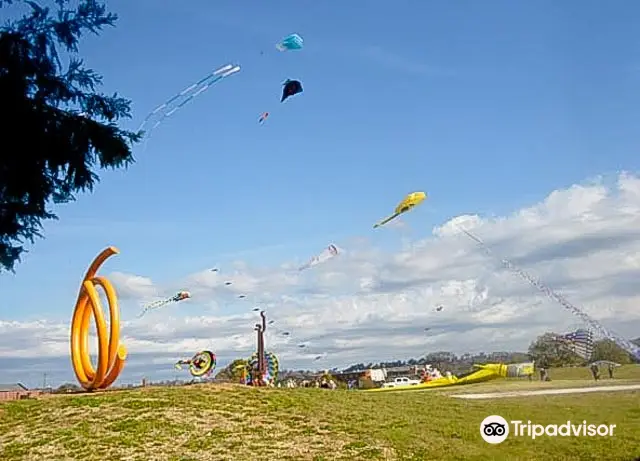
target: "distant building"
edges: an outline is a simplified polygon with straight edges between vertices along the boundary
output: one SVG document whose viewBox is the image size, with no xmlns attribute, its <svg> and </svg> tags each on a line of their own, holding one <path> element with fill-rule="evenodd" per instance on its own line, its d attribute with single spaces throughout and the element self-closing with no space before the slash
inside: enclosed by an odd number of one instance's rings
<svg viewBox="0 0 640 461">
<path fill-rule="evenodd" d="M 5 401 L 26 399 L 35 397 L 41 394 L 43 392 L 39 390 L 29 390 L 27 387 L 20 383 L 15 384 L 0 384 L 0 401 Z"/>
</svg>

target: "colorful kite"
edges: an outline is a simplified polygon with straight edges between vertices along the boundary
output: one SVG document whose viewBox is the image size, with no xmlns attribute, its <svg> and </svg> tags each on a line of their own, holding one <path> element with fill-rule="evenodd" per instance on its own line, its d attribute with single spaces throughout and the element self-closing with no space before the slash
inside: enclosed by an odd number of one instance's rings
<svg viewBox="0 0 640 461">
<path fill-rule="evenodd" d="M 266 121 L 269 116 L 269 112 L 264 112 L 260 117 L 258 121 L 261 125 L 262 124 Z"/>
<path fill-rule="evenodd" d="M 338 248 L 335 245 L 331 244 L 317 256 L 312 257 L 307 263 L 301 266 L 298 270 L 301 271 L 312 267 L 325 262 L 331 259 L 336 256 L 340 253 Z"/>
<path fill-rule="evenodd" d="M 426 192 L 414 192 L 409 194 L 399 203 L 395 209 L 393 214 L 373 226 L 375 228 L 382 226 L 386 224 L 396 218 L 402 214 L 407 212 L 423 202 L 427 197 Z"/>
<path fill-rule="evenodd" d="M 301 36 L 295 33 L 289 35 L 280 41 L 276 46 L 277 49 L 282 52 L 287 51 L 301 50 L 303 48 L 304 42 Z"/>
<path fill-rule="evenodd" d="M 168 304 L 175 303 L 191 298 L 191 294 L 187 291 L 181 291 L 170 297 L 149 303 L 143 306 L 142 312 L 139 314 L 138 318 L 142 317 L 148 311 L 157 309 Z"/>
<path fill-rule="evenodd" d="M 565 348 L 585 360 L 589 360 L 592 355 L 594 347 L 593 334 L 589 329 L 578 329 L 574 331 L 566 334 L 557 336 L 556 339 Z"/>
<path fill-rule="evenodd" d="M 281 103 L 290 97 L 303 92 L 303 90 L 301 82 L 294 80 L 287 79 L 283 85 L 283 89 L 281 99 Z"/>
<path fill-rule="evenodd" d="M 152 131 L 156 129 L 166 118 L 170 116 L 189 102 L 194 98 L 203 93 L 216 83 L 227 77 L 235 74 L 240 71 L 240 66 L 231 64 L 227 64 L 209 73 L 198 81 L 182 90 L 149 113 L 140 126 L 138 131 L 143 131 L 148 123 L 153 119 L 157 120 L 145 134 L 149 138 Z"/>
<path fill-rule="evenodd" d="M 206 350 L 197 353 L 190 359 L 179 360 L 174 365 L 176 369 L 181 370 L 183 366 L 189 366 L 189 370 L 192 376 L 197 377 L 201 377 L 210 375 L 216 367 L 216 356 L 213 352 Z"/>
</svg>

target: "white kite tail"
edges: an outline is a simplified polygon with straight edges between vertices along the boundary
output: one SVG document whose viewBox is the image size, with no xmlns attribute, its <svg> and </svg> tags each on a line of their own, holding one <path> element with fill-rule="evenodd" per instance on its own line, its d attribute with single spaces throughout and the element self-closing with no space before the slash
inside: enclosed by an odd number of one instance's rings
<svg viewBox="0 0 640 461">
<path fill-rule="evenodd" d="M 147 125 L 153 119 L 157 120 L 145 134 L 147 139 L 150 137 L 152 131 L 160 125 L 163 121 L 196 97 L 206 91 L 213 85 L 219 81 L 240 71 L 240 66 L 237 65 L 227 64 L 209 73 L 196 82 L 188 86 L 178 93 L 157 107 L 147 115 L 138 129 L 138 131 L 143 131 Z"/>
<path fill-rule="evenodd" d="M 148 311 L 156 309 L 161 307 L 172 302 L 174 300 L 170 299 L 162 299 L 164 300 L 160 300 L 154 301 L 143 306 L 142 310 L 138 317 L 139 318 L 143 317 Z"/>
<path fill-rule="evenodd" d="M 515 273 L 551 299 L 557 302 L 572 313 L 580 318 L 601 336 L 612 341 L 635 357 L 638 360 L 640 360 L 640 348 L 628 340 L 614 333 L 589 316 L 576 306 L 572 304 L 561 295 L 557 293 L 545 285 L 539 280 L 535 278 L 516 266 L 508 260 L 503 258 L 499 258 L 502 264 L 508 269 Z M 488 246 L 478 237 L 472 234 L 468 230 L 461 229 L 466 235 L 481 245 L 486 254 L 491 257 L 496 257 Z"/>
</svg>

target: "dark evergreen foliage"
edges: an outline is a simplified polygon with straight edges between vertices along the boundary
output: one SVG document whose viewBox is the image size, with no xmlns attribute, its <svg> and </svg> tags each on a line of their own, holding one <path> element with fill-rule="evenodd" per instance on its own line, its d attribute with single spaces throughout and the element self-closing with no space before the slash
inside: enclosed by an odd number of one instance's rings
<svg viewBox="0 0 640 461">
<path fill-rule="evenodd" d="M 17 2 L 0 0 L 0 7 L 13 3 L 26 3 L 31 11 L 20 19 L 7 22 L 0 30 L 0 205 L 0 270 L 12 270 L 24 251 L 24 244 L 41 236 L 42 220 L 57 219 L 50 208 L 52 204 L 73 201 L 75 193 L 92 189 L 98 178 L 96 169 L 125 167 L 134 161 L 130 147 L 141 138 L 139 134 L 120 129 L 116 123 L 120 119 L 130 117 L 130 101 L 115 94 L 109 96 L 96 92 L 102 78 L 94 71 L 86 68 L 77 56 L 79 39 L 87 32 L 97 34 L 106 26 L 114 26 L 117 16 L 108 12 L 106 6 L 94 0 L 81 0 L 75 8 L 68 8 L 69 0 L 56 0 L 55 12 L 32 1 Z M 64 65 L 57 49 L 71 57 Z"/>
</svg>

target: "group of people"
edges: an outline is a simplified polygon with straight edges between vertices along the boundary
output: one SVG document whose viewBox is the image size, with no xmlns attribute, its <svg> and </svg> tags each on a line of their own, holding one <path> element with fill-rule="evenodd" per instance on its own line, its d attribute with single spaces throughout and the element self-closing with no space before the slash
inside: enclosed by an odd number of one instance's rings
<svg viewBox="0 0 640 461">
<path fill-rule="evenodd" d="M 339 387 L 333 378 L 328 378 L 324 377 L 319 380 L 305 380 L 299 383 L 292 379 L 290 379 L 283 383 L 279 382 L 276 387 L 297 388 L 295 387 L 315 388 L 319 388 L 335 390 Z"/>
<path fill-rule="evenodd" d="M 598 364 L 596 363 L 592 363 L 590 367 L 591 372 L 595 381 L 598 381 L 600 378 L 600 368 Z M 609 363 L 607 367 L 608 372 L 609 376 L 610 379 L 614 379 L 614 369 L 615 367 L 613 363 Z"/>
<path fill-rule="evenodd" d="M 436 368 L 429 365 L 426 365 L 422 373 L 421 378 L 421 382 L 429 382 L 429 381 L 441 378 L 442 376 L 441 372 Z M 446 371 L 444 376 L 451 377 L 451 372 Z"/>
<path fill-rule="evenodd" d="M 598 364 L 597 362 L 590 364 L 589 368 L 592 374 L 594 381 L 599 381 L 601 377 L 600 365 L 606 366 L 610 379 L 614 379 L 614 372 L 616 364 L 612 362 L 603 364 Z M 539 367 L 540 379 L 542 381 L 551 381 L 547 368 Z M 529 378 L 531 381 L 531 376 Z"/>
</svg>

